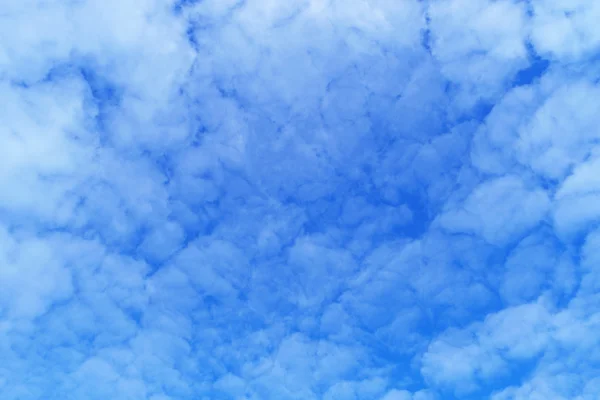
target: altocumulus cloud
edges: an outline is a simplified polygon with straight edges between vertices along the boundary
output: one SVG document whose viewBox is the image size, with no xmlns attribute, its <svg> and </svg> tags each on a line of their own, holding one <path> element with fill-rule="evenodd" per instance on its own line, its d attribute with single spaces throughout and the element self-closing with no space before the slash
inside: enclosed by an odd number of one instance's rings
<svg viewBox="0 0 600 400">
<path fill-rule="evenodd" d="M 0 396 L 4 400 L 66 399 L 213 400 L 291 400 L 596 399 L 600 390 L 600 77 L 600 2 L 585 0 L 177 0 L 3 0 L 0 8 Z"/>
</svg>

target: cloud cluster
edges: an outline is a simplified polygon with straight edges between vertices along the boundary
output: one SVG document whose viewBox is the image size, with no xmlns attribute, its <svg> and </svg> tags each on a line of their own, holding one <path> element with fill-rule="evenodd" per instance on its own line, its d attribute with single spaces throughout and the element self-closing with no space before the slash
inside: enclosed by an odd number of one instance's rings
<svg viewBox="0 0 600 400">
<path fill-rule="evenodd" d="M 3 399 L 168 399 L 297 400 L 592 399 L 598 394 L 600 253 L 600 153 L 597 6 L 591 1 L 449 0 L 295 0 L 291 1 L 189 0 L 99 1 L 95 0 L 9 0 L 0 5 L 0 119 L 0 359 L 0 390 Z"/>
</svg>

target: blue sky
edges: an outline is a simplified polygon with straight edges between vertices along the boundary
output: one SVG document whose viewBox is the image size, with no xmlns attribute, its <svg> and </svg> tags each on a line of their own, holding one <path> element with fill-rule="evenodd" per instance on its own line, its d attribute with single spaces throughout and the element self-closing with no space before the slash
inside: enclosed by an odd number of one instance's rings
<svg viewBox="0 0 600 400">
<path fill-rule="evenodd" d="M 0 396 L 4 400 L 63 399 L 168 400 L 429 400 L 462 399 L 523 400 L 596 399 L 600 390 L 600 57 L 600 1 L 579 0 L 3 0 L 0 11 Z"/>
</svg>

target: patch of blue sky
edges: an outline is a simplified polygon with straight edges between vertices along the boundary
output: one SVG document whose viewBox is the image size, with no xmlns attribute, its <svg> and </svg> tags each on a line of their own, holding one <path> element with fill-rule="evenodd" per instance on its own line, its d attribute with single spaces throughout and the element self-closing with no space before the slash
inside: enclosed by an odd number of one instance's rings
<svg viewBox="0 0 600 400">
<path fill-rule="evenodd" d="M 297 400 L 596 399 L 600 388 L 598 373 L 600 201 L 600 135 L 598 63 L 600 5 L 590 1 L 449 0 L 251 1 L 225 0 L 25 1 L 7 0 L 0 7 L 0 227 L 0 398 L 8 400 L 66 399 L 213 400 Z"/>
</svg>

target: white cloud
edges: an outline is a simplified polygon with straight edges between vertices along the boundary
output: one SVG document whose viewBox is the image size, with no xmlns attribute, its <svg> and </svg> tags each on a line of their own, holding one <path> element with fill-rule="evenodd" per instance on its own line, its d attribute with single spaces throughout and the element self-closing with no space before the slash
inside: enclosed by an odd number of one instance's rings
<svg viewBox="0 0 600 400">
<path fill-rule="evenodd" d="M 393 389 L 387 393 L 380 399 L 383 400 L 409 400 L 413 399 L 413 397 L 411 393 L 405 390 L 399 390 Z"/>
<path fill-rule="evenodd" d="M 7 400 L 48 398 L 181 399 L 429 399 L 466 396 L 508 398 L 592 398 L 597 388 L 598 275 L 597 128 L 594 18 L 598 7 L 590 3 L 443 0 L 261 1 L 10 1 L 0 6 L 0 80 L 1 116 L 0 185 L 0 389 Z M 530 73 L 534 78 L 521 82 L 517 76 Z"/>
<path fill-rule="evenodd" d="M 597 174 L 600 170 L 600 161 L 595 158 L 581 164 L 574 170 L 572 175 L 567 178 L 558 190 L 556 194 L 556 206 L 554 212 L 554 222 L 559 233 L 563 235 L 572 235 L 585 230 L 597 222 L 600 215 L 600 208 L 598 205 L 598 192 L 600 189 L 600 181 Z"/>
<path fill-rule="evenodd" d="M 508 256 L 505 263 L 506 270 L 499 288 L 501 294 L 507 303 L 516 304 L 534 300 L 540 296 L 544 291 L 554 287 L 554 291 L 558 294 L 569 293 L 572 287 L 568 279 L 569 274 L 572 270 L 567 251 L 547 232 L 541 231 L 524 238 Z"/>
<path fill-rule="evenodd" d="M 531 38 L 538 52 L 564 62 L 570 62 L 591 56 L 600 44 L 600 40 L 598 34 L 597 19 L 600 15 L 600 6 L 595 2 L 589 2 L 585 0 L 576 0 L 565 3 L 559 0 L 542 0 L 532 2 L 533 12 Z"/>
<path fill-rule="evenodd" d="M 589 100 L 598 96 L 598 88 L 587 81 L 580 82 L 570 82 L 555 89 L 531 117 L 531 121 L 522 128 L 519 139 L 516 146 L 522 163 L 534 169 L 537 173 L 552 179 L 562 179 L 573 166 L 583 161 L 595 147 L 596 142 L 600 136 L 600 131 L 596 124 L 596 116 Z"/>
<path fill-rule="evenodd" d="M 422 374 L 434 383 L 454 387 L 458 393 L 466 393 L 476 390 L 480 384 L 488 382 L 497 376 L 510 371 L 510 363 L 534 357 L 546 348 L 549 342 L 552 330 L 552 322 L 551 315 L 542 304 L 536 303 L 509 308 L 488 316 L 483 323 L 473 325 L 463 330 L 451 330 L 432 342 L 423 357 Z"/>
<path fill-rule="evenodd" d="M 473 2 L 466 0 L 430 1 L 428 12 L 431 21 L 430 28 L 432 44 L 431 49 L 433 55 L 440 64 L 441 70 L 448 79 L 459 86 L 458 107 L 469 107 L 481 100 L 490 100 L 496 98 L 509 82 L 511 78 L 518 70 L 527 66 L 528 56 L 525 43 L 527 35 L 526 15 L 523 3 L 506 0 Z"/>
<path fill-rule="evenodd" d="M 482 183 L 467 197 L 463 204 L 459 205 L 455 209 L 447 211 L 439 217 L 438 222 L 441 227 L 451 232 L 462 232 L 480 235 L 491 244 L 503 245 L 513 240 L 537 225 L 545 218 L 550 206 L 550 201 L 547 194 L 541 189 L 527 187 L 526 183 L 516 176 L 506 176 Z"/>
<path fill-rule="evenodd" d="M 73 286 L 71 273 L 66 264 L 70 261 L 64 259 L 62 254 L 57 252 L 55 246 L 60 245 L 62 241 L 55 241 L 29 237 L 14 238 L 3 226 L 0 232 L 0 242 L 2 258 L 2 269 L 0 269 L 0 310 L 6 321 L 25 319 L 33 319 L 45 313 L 54 302 L 66 300 L 73 294 Z"/>
</svg>

